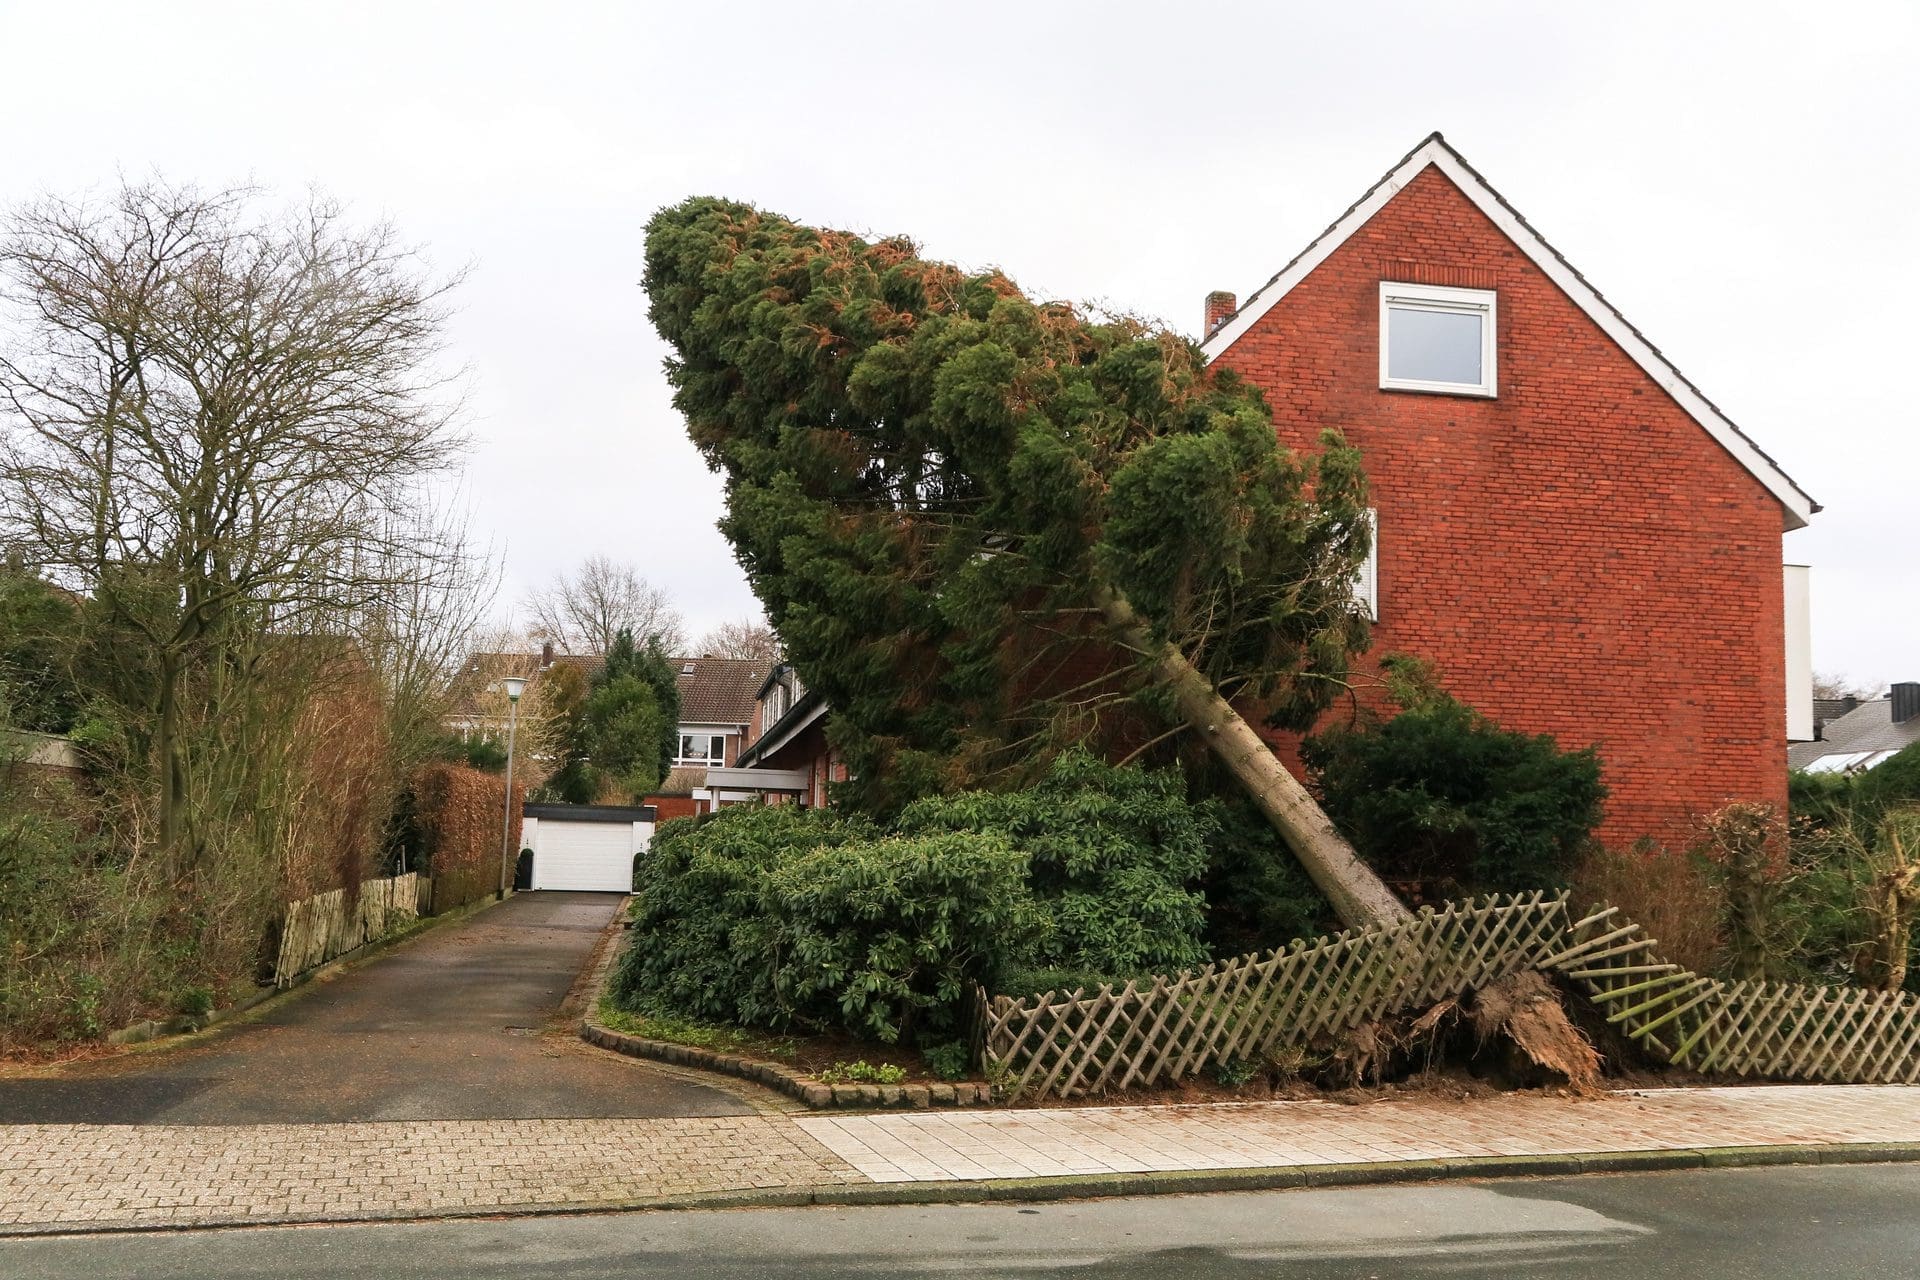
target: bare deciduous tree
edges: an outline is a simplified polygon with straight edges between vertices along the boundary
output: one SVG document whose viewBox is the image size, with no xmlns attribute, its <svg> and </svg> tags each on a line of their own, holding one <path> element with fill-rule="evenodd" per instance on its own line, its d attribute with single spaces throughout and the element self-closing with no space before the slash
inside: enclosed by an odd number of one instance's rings
<svg viewBox="0 0 1920 1280">
<path fill-rule="evenodd" d="M 181 745 L 182 694 L 189 688 L 217 688 L 232 667 L 230 638 L 378 608 L 418 580 L 426 551 L 405 511 L 424 483 L 450 466 L 460 450 L 451 380 L 438 363 L 446 290 L 389 226 L 351 227 L 337 205 L 317 197 L 287 212 L 266 212 L 254 191 L 206 192 L 156 181 L 123 186 L 105 205 L 50 198 L 11 213 L 0 236 L 0 302 L 11 337 L 0 356 L 0 535 L 63 584 L 92 596 L 148 650 L 156 672 L 150 749 L 159 772 L 159 839 L 184 869 L 197 857 L 180 826 L 191 761 Z"/>
<path fill-rule="evenodd" d="M 656 635 L 669 653 L 677 652 L 685 643 L 684 620 L 665 591 L 652 585 L 633 568 L 600 555 L 589 556 L 574 574 L 562 573 L 549 585 L 529 592 L 525 601 L 534 638 L 554 643 L 563 653 L 596 654 L 608 652 L 621 630 L 629 630 L 639 642 Z"/>
<path fill-rule="evenodd" d="M 743 618 L 721 624 L 706 633 L 696 646 L 698 655 L 757 661 L 772 665 L 781 659 L 781 648 L 778 636 L 764 620 L 757 618 Z"/>
</svg>

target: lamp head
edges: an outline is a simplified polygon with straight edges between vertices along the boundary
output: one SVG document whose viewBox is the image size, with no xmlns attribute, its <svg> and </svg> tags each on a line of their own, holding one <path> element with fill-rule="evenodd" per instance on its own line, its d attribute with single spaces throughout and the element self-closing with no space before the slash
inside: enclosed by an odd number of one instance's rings
<svg viewBox="0 0 1920 1280">
<path fill-rule="evenodd" d="M 528 681 L 525 677 L 506 677 L 499 681 L 510 702 L 517 703 L 521 696 Z"/>
</svg>

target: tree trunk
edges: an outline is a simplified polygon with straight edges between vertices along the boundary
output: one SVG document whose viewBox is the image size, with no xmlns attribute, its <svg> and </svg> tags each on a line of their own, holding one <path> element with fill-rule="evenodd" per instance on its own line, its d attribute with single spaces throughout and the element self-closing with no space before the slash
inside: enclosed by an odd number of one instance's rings
<svg viewBox="0 0 1920 1280">
<path fill-rule="evenodd" d="M 159 774 L 159 837 L 161 848 L 176 871 L 186 870 L 188 863 L 180 848 L 180 813 L 184 797 L 184 769 L 180 759 L 179 736 L 178 691 L 181 676 L 179 660 L 171 653 L 162 653 L 159 665 L 158 711 L 154 746 Z"/>
<path fill-rule="evenodd" d="M 1281 835 L 1346 927 L 1399 922 L 1413 917 L 1408 908 L 1361 859 L 1302 785 L 1292 776 L 1257 732 L 1174 646 L 1157 641 L 1127 600 L 1116 591 L 1103 591 L 1101 605 L 1106 620 L 1127 645 L 1151 656 L 1153 676 L 1173 693 L 1180 715 L 1203 739 Z"/>
</svg>

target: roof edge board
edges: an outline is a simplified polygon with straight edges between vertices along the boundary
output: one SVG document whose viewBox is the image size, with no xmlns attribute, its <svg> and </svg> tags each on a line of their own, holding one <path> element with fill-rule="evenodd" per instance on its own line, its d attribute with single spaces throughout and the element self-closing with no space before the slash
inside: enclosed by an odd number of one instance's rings
<svg viewBox="0 0 1920 1280">
<path fill-rule="evenodd" d="M 1209 361 L 1228 349 L 1313 270 L 1342 245 L 1404 187 L 1428 167 L 1438 168 L 1466 197 L 1659 386 L 1769 491 L 1784 509 L 1786 531 L 1805 527 L 1821 506 L 1710 401 L 1460 156 L 1437 132 L 1416 147 L 1200 345 Z"/>
</svg>

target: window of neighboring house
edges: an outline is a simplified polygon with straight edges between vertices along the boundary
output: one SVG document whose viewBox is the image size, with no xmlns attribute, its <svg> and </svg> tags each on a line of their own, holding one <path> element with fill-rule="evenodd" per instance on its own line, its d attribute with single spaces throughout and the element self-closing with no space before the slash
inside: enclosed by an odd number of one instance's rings
<svg viewBox="0 0 1920 1280">
<path fill-rule="evenodd" d="M 1496 395 L 1496 296 L 1494 291 L 1381 282 L 1380 384 L 1381 388 L 1485 396 Z"/>
<path fill-rule="evenodd" d="M 682 734 L 680 738 L 680 753 L 675 763 L 698 766 L 720 765 L 724 763 L 725 735 Z"/>
<path fill-rule="evenodd" d="M 1369 548 L 1366 557 L 1356 572 L 1354 580 L 1354 597 L 1369 620 L 1377 621 L 1379 617 L 1378 550 L 1379 525 L 1376 510 L 1369 508 L 1366 513 L 1366 523 L 1369 534 Z"/>
</svg>

